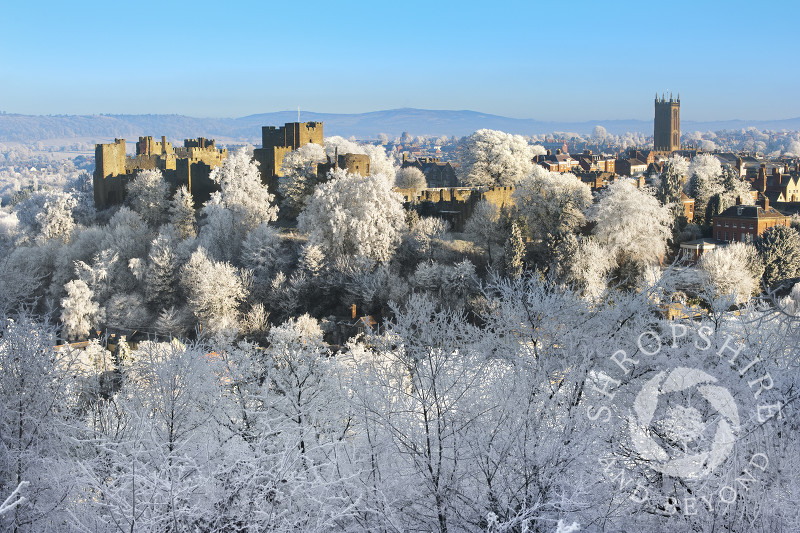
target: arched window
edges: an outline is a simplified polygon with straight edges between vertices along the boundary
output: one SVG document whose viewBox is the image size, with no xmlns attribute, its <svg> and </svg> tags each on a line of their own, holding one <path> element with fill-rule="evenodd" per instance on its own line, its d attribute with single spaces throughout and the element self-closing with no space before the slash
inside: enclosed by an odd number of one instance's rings
<svg viewBox="0 0 800 533">
<path fill-rule="evenodd" d="M 678 120 L 678 111 L 677 109 L 673 109 L 673 123 L 677 124 Z"/>
</svg>

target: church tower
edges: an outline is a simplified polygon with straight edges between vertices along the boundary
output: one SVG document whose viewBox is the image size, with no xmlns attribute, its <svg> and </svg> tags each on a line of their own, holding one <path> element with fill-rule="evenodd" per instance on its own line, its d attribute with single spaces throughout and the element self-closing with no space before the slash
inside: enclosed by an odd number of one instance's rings
<svg viewBox="0 0 800 533">
<path fill-rule="evenodd" d="M 660 100 L 656 93 L 655 104 L 654 127 L 654 151 L 672 152 L 680 149 L 680 97 L 674 100 L 671 93 L 668 101 L 663 94 Z"/>
</svg>

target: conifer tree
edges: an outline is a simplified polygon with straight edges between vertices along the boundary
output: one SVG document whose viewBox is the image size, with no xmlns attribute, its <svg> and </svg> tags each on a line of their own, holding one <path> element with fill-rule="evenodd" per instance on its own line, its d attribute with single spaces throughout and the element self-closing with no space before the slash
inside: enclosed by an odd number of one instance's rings
<svg viewBox="0 0 800 533">
<path fill-rule="evenodd" d="M 176 228 L 182 240 L 183 239 L 196 236 L 196 219 L 194 201 L 187 187 L 182 185 L 175 193 L 170 203 L 169 210 L 169 220 Z"/>
</svg>

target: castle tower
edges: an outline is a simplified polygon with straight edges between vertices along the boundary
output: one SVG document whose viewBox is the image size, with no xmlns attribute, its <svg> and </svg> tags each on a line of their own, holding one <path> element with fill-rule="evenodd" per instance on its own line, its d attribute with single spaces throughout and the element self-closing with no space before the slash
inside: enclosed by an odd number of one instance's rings
<svg viewBox="0 0 800 533">
<path fill-rule="evenodd" d="M 662 93 L 661 99 L 656 94 L 655 103 L 654 128 L 654 150 L 662 152 L 672 152 L 680 149 L 680 98 L 674 99 L 671 93 L 668 101 Z"/>
<path fill-rule="evenodd" d="M 281 168 L 284 156 L 288 153 L 300 147 L 311 143 L 323 145 L 323 122 L 292 122 L 278 128 L 271 126 L 262 127 L 262 148 L 254 150 L 254 157 L 259 163 L 259 168 L 263 184 L 267 184 L 271 193 L 275 194 L 277 190 L 276 178 L 282 175 Z"/>
</svg>

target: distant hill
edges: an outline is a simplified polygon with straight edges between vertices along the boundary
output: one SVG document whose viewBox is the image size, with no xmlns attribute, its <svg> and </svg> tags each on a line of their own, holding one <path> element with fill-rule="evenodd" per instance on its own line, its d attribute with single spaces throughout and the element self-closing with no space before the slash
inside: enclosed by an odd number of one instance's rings
<svg viewBox="0 0 800 533">
<path fill-rule="evenodd" d="M 278 125 L 297 120 L 296 110 L 251 115 L 239 118 L 200 118 L 177 115 L 59 115 L 40 116 L 13 114 L 0 114 L 0 141 L 33 142 L 51 139 L 83 138 L 99 142 L 107 142 L 116 137 L 132 140 L 145 135 L 159 136 L 164 135 L 171 139 L 180 139 L 200 136 L 217 139 L 222 143 L 245 143 L 260 144 L 260 127 L 267 125 Z M 381 132 L 393 137 L 407 131 L 413 135 L 464 136 L 482 128 L 496 129 L 512 133 L 529 135 L 558 132 L 590 133 L 596 125 L 602 125 L 610 133 L 641 132 L 647 134 L 652 133 L 652 120 L 596 120 L 580 122 L 559 122 L 512 118 L 466 110 L 458 111 L 404 108 L 356 114 L 344 114 L 301 112 L 300 121 L 323 121 L 326 135 L 354 136 L 360 139 L 375 139 Z M 753 126 L 760 129 L 781 130 L 800 130 L 800 117 L 786 120 L 694 122 L 683 120 L 683 131 L 711 131 L 740 129 Z"/>
</svg>

